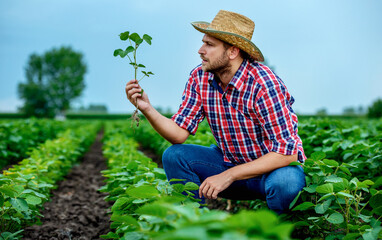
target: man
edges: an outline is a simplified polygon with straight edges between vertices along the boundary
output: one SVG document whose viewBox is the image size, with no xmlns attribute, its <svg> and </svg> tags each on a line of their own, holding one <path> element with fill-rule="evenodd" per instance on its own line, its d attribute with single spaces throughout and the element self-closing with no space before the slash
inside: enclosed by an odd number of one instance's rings
<svg viewBox="0 0 382 240">
<path fill-rule="evenodd" d="M 202 199 L 215 199 L 219 196 L 234 199 L 252 199 L 259 198 L 266 199 L 269 208 L 279 213 L 286 211 L 290 203 L 305 185 L 305 176 L 301 166 L 287 166 L 294 161 L 304 162 L 305 158 L 301 140 L 297 133 L 297 117 L 291 107 L 294 100 L 279 77 L 274 74 L 269 68 L 259 62 L 264 60 L 262 53 L 251 40 L 254 29 L 254 22 L 240 14 L 221 10 L 210 24 L 205 22 L 197 22 L 191 23 L 195 29 L 205 34 L 203 38 L 203 44 L 198 52 L 203 63 L 192 71 L 183 94 L 182 103 L 177 113 L 170 119 L 159 114 L 151 105 L 146 94 L 141 95 L 141 89 L 136 80 L 130 81 L 126 86 L 127 97 L 133 104 L 137 103 L 139 108 L 157 132 L 174 145 L 166 150 L 162 159 L 165 171 L 168 179 L 176 178 L 194 182 L 200 186 L 198 196 Z M 218 146 L 205 147 L 194 145 L 182 144 L 190 134 L 195 134 L 199 124 L 206 117 Z"/>
</svg>

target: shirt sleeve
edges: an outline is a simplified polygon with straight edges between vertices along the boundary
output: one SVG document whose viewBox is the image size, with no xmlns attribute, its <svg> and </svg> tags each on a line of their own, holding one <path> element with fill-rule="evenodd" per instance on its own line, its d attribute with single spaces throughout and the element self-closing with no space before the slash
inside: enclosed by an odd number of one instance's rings
<svg viewBox="0 0 382 240">
<path fill-rule="evenodd" d="M 270 152 L 274 152 L 285 155 L 293 155 L 298 153 L 299 138 L 297 134 L 297 126 L 292 117 L 293 111 L 291 108 L 291 104 L 293 103 L 293 99 L 286 89 L 286 88 L 278 77 L 274 75 L 267 77 L 262 89 L 256 98 L 255 103 L 255 109 L 259 121 L 265 134 L 265 143 Z"/>
<path fill-rule="evenodd" d="M 191 135 L 195 135 L 199 124 L 204 118 L 204 113 L 200 93 L 199 87 L 195 80 L 192 74 L 186 84 L 185 89 L 182 96 L 182 102 L 177 113 L 173 115 L 171 119 L 179 126 L 189 131 Z"/>
</svg>

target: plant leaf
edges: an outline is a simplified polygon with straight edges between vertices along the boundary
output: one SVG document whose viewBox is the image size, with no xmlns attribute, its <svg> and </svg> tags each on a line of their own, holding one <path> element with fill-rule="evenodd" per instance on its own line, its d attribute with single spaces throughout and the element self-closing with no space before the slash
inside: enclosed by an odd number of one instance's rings
<svg viewBox="0 0 382 240">
<path fill-rule="evenodd" d="M 129 37 L 129 31 L 125 31 L 127 32 L 124 32 L 119 35 L 121 40 L 126 41 Z"/>
<path fill-rule="evenodd" d="M 142 43 L 143 41 L 137 33 L 132 33 L 129 38 L 138 45 Z"/>
<path fill-rule="evenodd" d="M 325 194 L 328 193 L 333 193 L 333 184 L 329 183 L 321 185 L 316 188 L 316 192 L 319 193 Z"/>
<path fill-rule="evenodd" d="M 324 159 L 326 156 L 327 155 L 323 152 L 315 152 L 311 154 L 310 159 L 311 157 L 314 161 L 318 161 Z"/>
<path fill-rule="evenodd" d="M 10 200 L 9 201 L 16 211 L 20 212 L 24 212 L 28 210 L 29 209 L 28 206 L 27 202 L 23 199 L 21 198 L 10 198 Z"/>
<path fill-rule="evenodd" d="M 125 51 L 126 54 L 133 52 L 135 48 L 132 46 L 128 46 Z"/>
<path fill-rule="evenodd" d="M 150 198 L 156 196 L 158 196 L 159 193 L 155 186 L 147 185 L 143 185 L 138 187 L 128 189 L 127 188 L 126 193 L 133 197 L 138 198 Z"/>
<path fill-rule="evenodd" d="M 304 202 L 296 206 L 293 210 L 293 211 L 297 211 L 298 210 L 303 211 L 308 209 L 314 206 L 315 205 L 311 202 Z"/>
<path fill-rule="evenodd" d="M 122 51 L 123 53 L 123 50 L 121 49 L 116 49 L 115 51 L 114 49 L 114 54 L 113 54 L 115 57 L 121 54 Z"/>
<path fill-rule="evenodd" d="M 144 39 L 142 40 L 145 40 L 150 46 L 151 44 L 152 37 L 148 36 L 150 35 L 144 34 L 142 38 Z"/>
<path fill-rule="evenodd" d="M 344 220 L 343 216 L 340 213 L 336 212 L 332 214 L 327 218 L 327 221 L 333 224 L 341 224 Z"/>
</svg>

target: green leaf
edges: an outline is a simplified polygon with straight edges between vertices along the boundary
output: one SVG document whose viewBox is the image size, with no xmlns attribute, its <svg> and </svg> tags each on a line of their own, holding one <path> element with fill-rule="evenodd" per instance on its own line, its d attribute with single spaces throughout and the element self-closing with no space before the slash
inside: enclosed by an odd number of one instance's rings
<svg viewBox="0 0 382 240">
<path fill-rule="evenodd" d="M 180 181 L 178 182 L 186 181 L 186 179 L 179 179 L 173 178 L 168 181 L 171 182 L 178 181 L 176 182 Z"/>
<path fill-rule="evenodd" d="M 381 226 L 377 226 L 372 229 L 364 233 L 362 236 L 364 240 L 375 240 L 380 239 L 379 237 L 380 231 L 381 233 L 382 228 Z"/>
<path fill-rule="evenodd" d="M 138 226 L 139 225 L 136 219 L 132 217 L 129 215 L 121 215 L 114 213 L 113 213 L 111 217 L 111 221 L 117 222 L 119 223 L 123 223 L 125 224 Z"/>
<path fill-rule="evenodd" d="M 332 176 L 328 176 L 325 180 L 325 182 L 336 183 L 343 182 L 343 179 L 334 175 L 330 175 Z"/>
<path fill-rule="evenodd" d="M 315 161 L 318 161 L 324 159 L 326 156 L 327 155 L 323 152 L 315 152 L 309 157 L 311 158 Z"/>
<path fill-rule="evenodd" d="M 333 193 L 333 184 L 329 183 L 321 185 L 316 188 L 316 192 L 319 193 L 325 194 L 328 193 Z"/>
<path fill-rule="evenodd" d="M 4 202 L 5 200 L 2 193 L 1 195 L 0 193 L 0 208 L 4 206 Z"/>
<path fill-rule="evenodd" d="M 369 201 L 370 206 L 374 209 L 377 208 L 382 207 L 382 194 L 377 194 L 373 196 L 372 196 Z"/>
<path fill-rule="evenodd" d="M 117 211 L 122 210 L 126 207 L 130 200 L 129 198 L 125 197 L 121 197 L 117 199 L 115 203 L 114 203 L 112 207 L 112 211 Z"/>
<path fill-rule="evenodd" d="M 192 182 L 187 182 L 185 185 L 185 190 L 190 190 L 190 191 L 194 190 L 198 190 L 199 188 L 200 187 L 196 184 Z"/>
<path fill-rule="evenodd" d="M 148 36 L 150 35 L 144 34 L 142 38 L 144 39 L 142 40 L 145 40 L 150 46 L 151 44 L 152 37 Z"/>
<path fill-rule="evenodd" d="M 11 186 L 7 185 L 4 185 L 0 187 L 0 193 L 2 193 L 6 196 L 11 197 L 15 197 L 17 195 L 17 191 L 14 190 Z"/>
<path fill-rule="evenodd" d="M 134 34 L 131 34 L 129 38 L 138 45 L 142 43 L 143 41 L 137 33 L 132 33 Z"/>
<path fill-rule="evenodd" d="M 119 235 L 113 232 L 108 232 L 108 234 L 106 235 L 101 235 L 100 237 L 104 239 L 120 239 Z"/>
<path fill-rule="evenodd" d="M 323 162 L 328 165 L 331 166 L 338 167 L 339 166 L 338 162 L 334 160 L 324 159 Z"/>
<path fill-rule="evenodd" d="M 33 195 L 30 195 L 28 194 L 25 199 L 28 204 L 31 205 L 37 205 L 41 203 L 42 203 L 42 202 L 41 198 L 37 197 Z"/>
<path fill-rule="evenodd" d="M 185 189 L 185 185 L 180 183 L 176 184 L 173 184 L 172 186 L 175 191 L 179 193 L 182 193 Z"/>
<path fill-rule="evenodd" d="M 333 224 L 341 224 L 344 220 L 343 216 L 340 213 L 336 212 L 332 214 L 327 218 L 327 221 Z"/>
<path fill-rule="evenodd" d="M 121 49 L 116 49 L 115 51 L 114 49 L 114 54 L 113 54 L 115 57 L 119 55 L 122 55 L 120 54 L 124 51 Z"/>
<path fill-rule="evenodd" d="M 381 207 L 373 208 L 372 213 L 378 215 L 382 215 L 382 205 Z"/>
<path fill-rule="evenodd" d="M 300 196 L 302 191 L 299 191 L 299 192 L 292 202 L 290 203 L 289 208 L 290 209 L 292 209 L 295 204 L 296 203 Z"/>
<path fill-rule="evenodd" d="M 132 46 L 128 46 L 124 52 L 125 52 L 127 56 L 128 53 L 134 52 L 134 47 Z"/>
<path fill-rule="evenodd" d="M 309 187 L 304 187 L 303 189 L 308 192 L 311 193 L 317 192 L 316 191 L 317 185 L 316 184 L 312 184 L 312 185 L 307 186 Z"/>
<path fill-rule="evenodd" d="M 299 162 L 295 161 L 293 162 L 292 162 L 287 166 L 294 166 L 298 165 L 302 166 L 303 164 Z"/>
<path fill-rule="evenodd" d="M 361 235 L 360 233 L 350 233 L 346 234 L 344 238 L 341 240 L 351 240 L 355 239 Z"/>
<path fill-rule="evenodd" d="M 347 187 L 348 186 L 346 181 L 348 180 L 344 179 L 341 179 L 344 181 L 340 182 L 337 182 L 333 183 L 333 188 L 334 192 L 339 192 L 345 190 Z"/>
<path fill-rule="evenodd" d="M 19 212 L 24 212 L 28 210 L 29 209 L 28 206 L 27 202 L 24 199 L 20 198 L 10 198 L 9 202 L 10 202 L 14 209 Z"/>
<path fill-rule="evenodd" d="M 147 204 L 136 210 L 136 213 L 141 214 L 155 216 L 159 217 L 164 218 L 167 216 L 168 208 L 162 205 L 153 203 L 155 204 Z"/>
<path fill-rule="evenodd" d="M 145 68 L 147 68 L 142 64 L 138 64 L 138 67 Z"/>
<path fill-rule="evenodd" d="M 127 32 L 124 32 L 119 35 L 121 40 L 126 41 L 129 37 L 129 31 L 125 31 Z"/>
<path fill-rule="evenodd" d="M 315 210 L 317 214 L 324 214 L 329 208 L 331 204 L 332 200 L 330 199 L 326 201 L 321 204 L 316 205 Z"/>
<path fill-rule="evenodd" d="M 368 179 L 366 180 L 365 180 L 361 183 L 367 184 L 365 185 L 370 185 L 370 186 L 374 184 L 374 182 Z"/>
<path fill-rule="evenodd" d="M 311 202 L 304 202 L 298 205 L 294 208 L 293 207 L 293 211 L 299 211 L 297 210 L 303 211 L 313 207 L 315 205 Z"/>
<path fill-rule="evenodd" d="M 339 192 L 336 194 L 344 197 L 347 197 L 353 199 L 354 197 L 354 196 L 344 192 Z"/>
<path fill-rule="evenodd" d="M 150 198 L 156 196 L 160 195 L 159 194 L 158 190 L 154 187 L 156 186 L 147 185 L 143 185 L 138 187 L 128 189 L 127 188 L 126 193 L 133 197 L 138 198 Z"/>
<path fill-rule="evenodd" d="M 347 174 L 347 175 L 351 176 L 351 173 L 349 169 L 343 166 L 341 166 L 338 168 Z"/>
<path fill-rule="evenodd" d="M 317 201 L 320 202 L 333 196 L 333 193 L 329 193 L 324 195 Z"/>
</svg>

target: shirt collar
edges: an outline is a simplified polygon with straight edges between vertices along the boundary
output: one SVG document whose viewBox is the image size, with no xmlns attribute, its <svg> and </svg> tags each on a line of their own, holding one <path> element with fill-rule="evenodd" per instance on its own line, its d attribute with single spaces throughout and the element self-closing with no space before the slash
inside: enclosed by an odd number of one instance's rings
<svg viewBox="0 0 382 240">
<path fill-rule="evenodd" d="M 249 63 L 250 62 L 246 59 L 244 59 L 242 63 L 233 77 L 228 85 L 231 85 L 240 91 L 242 88 L 247 78 L 248 72 L 247 66 Z M 210 73 L 209 76 L 208 80 L 211 85 L 218 90 L 220 90 L 221 89 L 217 80 L 214 76 L 214 74 Z"/>
</svg>

